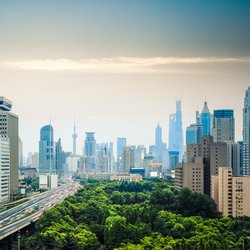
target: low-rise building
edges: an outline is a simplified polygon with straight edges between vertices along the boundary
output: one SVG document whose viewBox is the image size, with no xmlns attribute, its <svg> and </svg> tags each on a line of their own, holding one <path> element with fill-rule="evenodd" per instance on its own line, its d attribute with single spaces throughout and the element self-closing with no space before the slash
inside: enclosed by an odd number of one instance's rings
<svg viewBox="0 0 250 250">
<path fill-rule="evenodd" d="M 137 182 L 142 181 L 142 176 L 139 174 L 116 174 L 110 177 L 111 182 L 112 181 L 116 181 L 129 182 Z"/>
</svg>

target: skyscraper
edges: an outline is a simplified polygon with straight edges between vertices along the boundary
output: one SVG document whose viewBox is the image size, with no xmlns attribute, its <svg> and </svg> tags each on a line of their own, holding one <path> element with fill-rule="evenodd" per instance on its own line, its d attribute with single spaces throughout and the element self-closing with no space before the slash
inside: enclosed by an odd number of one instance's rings
<svg viewBox="0 0 250 250">
<path fill-rule="evenodd" d="M 162 129 L 159 124 L 159 122 L 155 130 L 155 144 L 157 147 L 157 161 L 159 162 L 163 162 L 163 149 L 162 134 Z"/>
<path fill-rule="evenodd" d="M 244 105 L 243 114 L 243 166 L 242 171 L 244 176 L 249 176 L 250 174 L 250 88 L 249 86 L 245 93 Z"/>
<path fill-rule="evenodd" d="M 184 146 L 183 137 L 182 120 L 181 101 L 182 100 L 178 100 L 176 103 L 176 113 L 171 115 L 170 114 L 169 123 L 169 151 L 178 151 L 179 153 L 179 160 L 182 161 L 184 154 Z"/>
<path fill-rule="evenodd" d="M 77 136 L 75 122 L 74 120 L 74 131 L 72 135 L 73 141 L 73 155 L 76 155 L 76 142 Z"/>
<path fill-rule="evenodd" d="M 159 123 L 158 124 L 155 130 L 155 145 L 162 145 L 162 129 Z"/>
<path fill-rule="evenodd" d="M 56 171 L 59 177 L 63 176 L 63 154 L 61 140 L 59 137 L 59 139 L 56 143 L 55 161 L 56 167 Z"/>
<path fill-rule="evenodd" d="M 39 172 L 42 173 L 48 173 L 46 174 L 56 173 L 55 154 L 55 144 L 53 138 L 53 128 L 51 125 L 47 125 L 43 127 L 42 127 L 40 131 L 39 151 Z"/>
<path fill-rule="evenodd" d="M 84 145 L 84 150 L 86 158 L 87 157 L 92 157 L 96 155 L 96 141 L 94 137 L 95 132 L 86 132 L 86 137 Z"/>
<path fill-rule="evenodd" d="M 203 129 L 203 136 L 211 135 L 211 117 L 209 109 L 207 105 L 207 102 L 205 101 L 203 109 L 201 114 L 200 115 L 200 121 L 202 125 Z"/>
<path fill-rule="evenodd" d="M 4 97 L 0 97 L 0 136 L 9 139 L 10 149 L 10 193 L 13 194 L 17 193 L 18 189 L 18 177 L 19 157 L 19 144 L 18 123 L 18 116 L 10 112 L 12 107 L 12 102 Z"/>
<path fill-rule="evenodd" d="M 217 142 L 234 141 L 235 133 L 235 127 L 234 122 L 235 124 L 234 114 L 234 110 L 228 109 L 226 110 L 214 110 L 213 123 L 213 133 L 214 141 Z"/>
<path fill-rule="evenodd" d="M 135 167 L 135 153 L 133 147 L 128 146 L 123 149 L 123 154 L 122 158 L 123 166 L 122 172 L 125 173 L 129 173 L 131 168 Z"/>
<path fill-rule="evenodd" d="M 117 138 L 117 161 L 122 158 L 123 150 L 126 146 L 126 138 L 122 138 L 121 137 Z"/>
<path fill-rule="evenodd" d="M 200 124 L 191 124 L 188 128 L 187 126 L 186 133 L 186 144 L 199 143 L 201 143 L 202 131 L 202 125 Z"/>
</svg>

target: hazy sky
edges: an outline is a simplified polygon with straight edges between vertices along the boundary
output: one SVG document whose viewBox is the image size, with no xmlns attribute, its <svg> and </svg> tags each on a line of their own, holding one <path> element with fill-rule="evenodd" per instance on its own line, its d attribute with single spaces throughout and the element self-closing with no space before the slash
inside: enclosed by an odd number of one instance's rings
<svg viewBox="0 0 250 250">
<path fill-rule="evenodd" d="M 0 93 L 13 101 L 13 112 L 19 115 L 20 125 L 20 134 L 24 143 L 24 152 L 37 151 L 39 138 L 40 128 L 51 120 L 54 127 L 56 140 L 61 137 L 64 150 L 72 151 L 72 141 L 73 119 L 76 118 L 78 137 L 78 153 L 81 153 L 86 131 L 95 131 L 97 142 L 116 141 L 116 137 L 126 136 L 129 144 L 153 144 L 155 127 L 159 121 L 163 129 L 164 141 L 168 141 L 168 116 L 175 111 L 175 99 L 181 97 L 183 106 L 183 130 L 189 124 L 195 121 L 195 109 L 201 110 L 206 96 L 210 110 L 225 108 L 234 108 L 236 118 L 236 138 L 241 139 L 244 90 L 250 85 L 250 1 L 236 0 L 181 0 L 135 0 L 118 1 L 114 0 L 77 0 L 73 1 L 59 0 L 28 1 L 20 0 L 2 0 L 0 4 Z"/>
</svg>

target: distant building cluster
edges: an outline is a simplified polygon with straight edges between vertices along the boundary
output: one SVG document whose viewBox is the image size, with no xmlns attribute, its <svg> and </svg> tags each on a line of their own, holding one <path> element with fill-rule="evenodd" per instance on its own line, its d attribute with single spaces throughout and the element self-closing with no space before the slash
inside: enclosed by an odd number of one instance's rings
<svg viewBox="0 0 250 250">
<path fill-rule="evenodd" d="M 19 179 L 39 176 L 41 189 L 52 189 L 69 177 L 106 179 L 124 181 L 139 181 L 143 178 L 166 178 L 175 181 L 176 189 L 188 188 L 193 191 L 213 197 L 218 207 L 219 211 L 226 215 L 239 216 L 250 215 L 250 106 L 250 86 L 246 91 L 245 95 L 243 113 L 243 141 L 235 141 L 235 118 L 233 109 L 220 109 L 210 112 L 207 101 L 205 101 L 201 113 L 196 110 L 195 121 L 186 128 L 185 138 L 186 146 L 184 140 L 181 100 L 177 100 L 175 113 L 169 116 L 169 137 L 168 144 L 163 140 L 162 129 L 159 122 L 155 129 L 155 142 L 147 148 L 143 145 L 128 145 L 126 137 L 118 137 L 116 145 L 116 158 L 114 154 L 114 144 L 110 142 L 97 143 L 94 131 L 86 131 L 81 154 L 77 154 L 77 134 L 75 122 L 73 127 L 72 142 L 72 152 L 64 152 L 60 137 L 56 142 L 54 138 L 54 129 L 50 123 L 40 128 L 39 152 L 29 153 L 26 160 L 23 156 L 23 144 L 18 132 L 18 117 L 11 112 L 12 102 L 4 97 L 0 97 L 0 203 L 8 202 L 20 192 Z"/>
</svg>

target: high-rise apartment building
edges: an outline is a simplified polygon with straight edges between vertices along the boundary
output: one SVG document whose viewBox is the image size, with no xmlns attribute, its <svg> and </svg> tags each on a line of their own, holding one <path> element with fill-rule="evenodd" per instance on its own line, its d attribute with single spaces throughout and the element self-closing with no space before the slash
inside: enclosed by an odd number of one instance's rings
<svg viewBox="0 0 250 250">
<path fill-rule="evenodd" d="M 55 150 L 54 135 L 53 128 L 51 125 L 47 125 L 43 127 L 42 127 L 40 131 L 39 151 L 39 171 L 40 173 L 44 173 L 51 174 L 51 173 L 55 174 L 56 172 L 56 167 Z"/>
<path fill-rule="evenodd" d="M 229 167 L 219 167 L 218 175 L 212 176 L 211 181 L 211 196 L 215 201 L 218 207 L 218 210 L 224 214 L 222 215 L 235 217 L 244 216 L 250 216 L 250 176 L 242 177 L 233 177 L 232 173 L 232 169 Z"/>
<path fill-rule="evenodd" d="M 19 158 L 19 143 L 18 122 L 18 116 L 10 112 L 12 107 L 12 102 L 6 98 L 4 97 L 0 97 L 0 136 L 9 139 L 10 153 L 10 191 L 11 195 L 17 193 L 18 191 L 18 178 Z"/>
<path fill-rule="evenodd" d="M 242 174 L 245 176 L 249 176 L 250 174 L 250 88 L 249 86 L 245 93 L 244 105 L 243 114 L 243 159 Z"/>
<path fill-rule="evenodd" d="M 193 163 L 182 163 L 178 164 L 175 170 L 175 187 L 178 191 L 179 190 L 183 188 L 189 188 L 191 191 L 204 194 L 204 180 L 203 175 L 204 177 L 204 171 L 203 160 L 201 157 L 197 157 Z"/>
<path fill-rule="evenodd" d="M 205 101 L 203 109 L 201 114 L 200 115 L 200 122 L 202 125 L 203 130 L 202 132 L 203 136 L 211 135 L 211 115 L 206 101 Z"/>
<path fill-rule="evenodd" d="M 195 162 L 195 158 L 200 157 L 203 159 L 204 171 L 204 193 L 208 195 L 210 195 L 211 187 L 211 175 L 215 175 L 218 174 L 218 168 L 222 166 L 226 166 L 227 162 L 227 148 L 226 143 L 214 143 L 213 141 L 213 137 L 211 136 L 203 136 L 200 144 L 187 144 L 187 163 L 191 163 Z"/>
<path fill-rule="evenodd" d="M 223 110 L 214 110 L 213 121 L 213 137 L 215 142 L 221 142 L 230 141 L 234 141 L 235 137 L 235 127 L 234 110 L 229 109 Z"/>
<path fill-rule="evenodd" d="M 182 161 L 184 154 L 184 146 L 183 137 L 182 120 L 181 101 L 182 100 L 178 100 L 176 103 L 176 113 L 169 116 L 169 145 L 168 150 L 171 151 L 178 151 L 179 153 L 179 160 Z"/>
<path fill-rule="evenodd" d="M 0 136 L 0 204 L 3 203 L 8 202 L 10 199 L 10 147 L 9 138 Z"/>
</svg>

